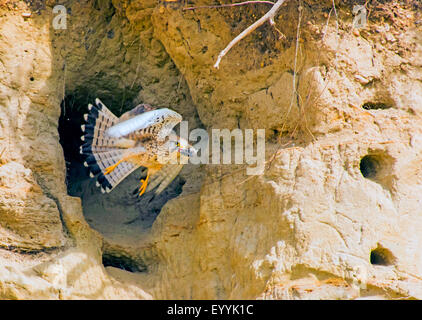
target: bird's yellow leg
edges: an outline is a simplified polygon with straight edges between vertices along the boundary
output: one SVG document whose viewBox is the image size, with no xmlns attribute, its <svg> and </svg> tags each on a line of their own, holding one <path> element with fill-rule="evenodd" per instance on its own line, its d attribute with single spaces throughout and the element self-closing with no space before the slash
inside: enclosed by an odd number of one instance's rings
<svg viewBox="0 0 422 320">
<path fill-rule="evenodd" d="M 112 172 L 120 163 L 124 161 L 122 158 L 121 160 L 120 160 L 115 164 L 111 166 L 110 166 L 107 168 L 106 169 L 104 173 L 106 175 Z"/>
<path fill-rule="evenodd" d="M 145 179 L 146 180 L 142 179 L 141 179 L 140 183 L 141 181 L 142 184 L 139 189 L 139 196 L 141 196 L 146 190 L 149 178 L 149 170 Z"/>
</svg>

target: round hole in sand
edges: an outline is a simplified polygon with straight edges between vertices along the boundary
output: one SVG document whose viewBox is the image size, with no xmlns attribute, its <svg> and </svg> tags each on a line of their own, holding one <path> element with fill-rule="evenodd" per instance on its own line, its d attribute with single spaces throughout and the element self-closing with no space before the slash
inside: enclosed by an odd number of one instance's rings
<svg viewBox="0 0 422 320">
<path fill-rule="evenodd" d="M 360 170 L 362 174 L 365 178 L 372 179 L 376 177 L 379 169 L 379 161 L 376 156 L 372 155 L 366 155 L 361 159 L 360 164 Z"/>
</svg>

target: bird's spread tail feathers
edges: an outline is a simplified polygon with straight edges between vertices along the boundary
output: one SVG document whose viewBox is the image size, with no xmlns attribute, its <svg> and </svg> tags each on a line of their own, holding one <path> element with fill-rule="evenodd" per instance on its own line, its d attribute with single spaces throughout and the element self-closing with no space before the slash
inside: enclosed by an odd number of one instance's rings
<svg viewBox="0 0 422 320">
<path fill-rule="evenodd" d="M 80 148 L 80 153 L 86 156 L 84 165 L 89 168 L 91 177 L 97 176 L 97 186 L 101 187 L 102 192 L 109 192 L 133 171 L 140 166 L 127 162 L 118 162 L 123 159 L 125 150 L 116 146 L 119 140 L 107 136 L 106 130 L 118 122 L 118 118 L 97 98 L 95 101 L 95 106 L 89 104 L 89 113 L 84 115 L 86 123 L 81 126 L 83 133 L 81 140 L 85 142 Z M 107 173 L 107 168 L 119 164 L 111 172 Z"/>
</svg>

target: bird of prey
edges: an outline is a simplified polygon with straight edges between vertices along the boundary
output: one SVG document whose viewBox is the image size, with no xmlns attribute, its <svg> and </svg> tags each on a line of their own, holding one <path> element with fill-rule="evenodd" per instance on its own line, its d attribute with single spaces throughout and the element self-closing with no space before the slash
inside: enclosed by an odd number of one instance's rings
<svg viewBox="0 0 422 320">
<path fill-rule="evenodd" d="M 182 121 L 182 116 L 176 112 L 166 108 L 156 109 L 147 104 L 141 104 L 117 118 L 97 97 L 94 105 L 88 104 L 89 113 L 84 115 L 86 123 L 81 126 L 84 135 L 80 138 L 85 142 L 80 148 L 80 153 L 86 156 L 85 166 L 89 168 L 91 177 L 97 176 L 97 185 L 103 193 L 111 191 L 132 172 L 141 166 L 147 167 L 147 177 L 140 180 L 139 196 L 157 187 L 155 193 L 160 194 L 178 174 L 186 161 L 179 161 L 183 157 L 187 159 L 197 152 L 185 139 L 177 136 L 173 130 L 174 126 Z"/>
</svg>

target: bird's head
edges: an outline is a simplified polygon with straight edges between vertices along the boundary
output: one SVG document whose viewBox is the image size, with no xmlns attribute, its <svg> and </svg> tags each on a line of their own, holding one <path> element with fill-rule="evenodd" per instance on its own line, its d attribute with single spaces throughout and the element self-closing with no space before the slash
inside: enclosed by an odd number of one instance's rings
<svg viewBox="0 0 422 320">
<path fill-rule="evenodd" d="M 188 141 L 176 135 L 171 135 L 169 140 L 170 146 L 170 153 L 175 153 L 185 157 L 190 157 L 194 155 L 196 155 L 197 151 L 192 145 L 190 145 Z"/>
<path fill-rule="evenodd" d="M 181 158 L 188 158 L 196 155 L 197 151 L 192 145 L 190 145 L 188 141 L 178 136 L 173 132 L 167 137 L 162 149 L 161 160 L 162 161 L 166 162 Z"/>
</svg>

